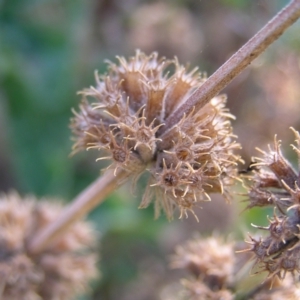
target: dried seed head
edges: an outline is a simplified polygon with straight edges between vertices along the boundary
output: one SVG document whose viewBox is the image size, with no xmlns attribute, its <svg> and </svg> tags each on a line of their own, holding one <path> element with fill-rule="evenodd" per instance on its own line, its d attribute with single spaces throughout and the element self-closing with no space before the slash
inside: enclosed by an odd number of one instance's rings
<svg viewBox="0 0 300 300">
<path fill-rule="evenodd" d="M 283 156 L 280 149 L 280 142 L 275 138 L 273 148 L 269 146 L 269 151 L 265 152 L 260 150 L 263 154 L 263 158 L 254 158 L 258 162 L 254 164 L 256 168 L 253 174 L 248 177 L 252 185 L 250 186 L 248 194 L 250 199 L 250 203 L 247 208 L 269 206 L 274 206 L 274 212 L 273 218 L 268 218 L 269 225 L 265 227 L 252 225 L 268 232 L 268 236 L 257 240 L 251 237 L 248 243 L 252 245 L 250 249 L 255 255 L 258 272 L 264 271 L 268 272 L 268 276 L 274 280 L 275 277 L 282 279 L 289 273 L 293 275 L 300 272 L 299 257 L 300 259 L 300 233 L 299 229 L 300 225 L 300 203 L 299 172 L 294 171 L 291 165 Z M 292 146 L 300 159 L 299 141 L 300 143 L 299 133 L 293 129 L 296 139 L 297 146 Z"/>
<path fill-rule="evenodd" d="M 179 282 L 182 284 L 174 284 L 166 286 L 163 290 L 161 297 L 161 299 L 168 300 L 187 300 L 185 299 L 194 300 L 231 300 L 235 299 L 234 295 L 231 291 L 226 289 L 218 290 L 212 290 L 207 287 L 204 283 L 196 279 L 183 279 Z"/>
<path fill-rule="evenodd" d="M 36 232 L 55 220 L 57 216 L 61 211 L 61 205 L 47 201 L 37 202 L 35 198 L 31 197 L 21 199 L 16 193 L 12 193 L 6 196 L 2 195 L 0 198 L 0 243 L 1 247 L 0 256 L 0 298 L 4 300 L 31 299 L 36 300 L 40 299 L 51 300 L 57 299 L 68 300 L 73 298 L 76 294 L 84 292 L 87 288 L 88 281 L 96 276 L 97 272 L 95 267 L 96 259 L 95 255 L 91 253 L 91 249 L 95 244 L 95 234 L 89 224 L 85 222 L 80 222 L 74 225 L 70 231 L 40 254 L 33 256 L 28 253 L 26 247 L 27 242 Z"/>
<path fill-rule="evenodd" d="M 232 282 L 234 273 L 234 265 L 235 261 L 234 248 L 232 243 L 226 243 L 217 237 L 212 237 L 204 239 L 197 238 L 187 241 L 184 245 L 176 247 L 176 254 L 172 257 L 171 264 L 171 268 L 183 268 L 188 270 L 194 277 L 199 278 L 212 290 L 218 290 L 228 285 Z"/>
<path fill-rule="evenodd" d="M 233 282 L 235 263 L 234 247 L 232 243 L 226 243 L 217 237 L 204 238 L 206 239 L 197 238 L 187 241 L 184 245 L 176 247 L 176 253 L 171 260 L 171 267 L 174 268 L 186 269 L 194 277 L 190 280 L 181 280 L 184 290 L 185 299 L 235 299 L 229 289 Z"/>
<path fill-rule="evenodd" d="M 194 279 L 195 280 L 183 280 L 181 281 L 183 288 L 181 292 L 180 298 L 175 297 L 178 295 L 173 295 L 172 299 L 185 300 L 183 299 L 196 300 L 220 300 L 218 299 L 227 300 L 231 300 L 235 299 L 235 297 L 233 293 L 229 290 L 225 289 L 217 290 L 212 290 L 208 287 L 202 282 Z"/>
<path fill-rule="evenodd" d="M 98 160 L 107 159 L 112 161 L 111 168 L 127 170 L 133 173 L 136 178 L 146 170 L 150 173 L 150 179 L 140 207 L 147 207 L 155 195 L 156 199 L 156 217 L 162 207 L 165 211 L 167 216 L 171 220 L 175 208 L 179 207 L 181 216 L 188 211 L 192 211 L 194 205 L 201 201 L 210 199 L 208 193 L 222 193 L 228 195 L 228 187 L 232 185 L 236 174 L 236 165 L 240 158 L 233 153 L 240 146 L 235 143 L 230 121 L 233 117 L 225 107 L 226 97 L 222 96 L 215 97 L 198 111 L 194 110 L 182 118 L 180 122 L 161 134 L 159 129 L 164 126 L 165 121 L 193 92 L 197 87 L 201 86 L 205 79 L 196 69 L 188 73 L 184 66 L 180 65 L 177 59 L 171 60 L 160 58 L 155 52 L 148 56 L 137 50 L 136 55 L 127 60 L 123 57 L 118 57 L 118 64 L 108 62 L 108 74 L 102 76 L 96 75 L 96 86 L 82 91 L 83 98 L 79 112 L 75 112 L 71 124 L 75 140 L 73 151 L 94 148 L 102 152 Z M 167 70 L 175 69 L 172 75 Z M 158 199 L 157 195 L 162 195 L 162 199 Z"/>
</svg>

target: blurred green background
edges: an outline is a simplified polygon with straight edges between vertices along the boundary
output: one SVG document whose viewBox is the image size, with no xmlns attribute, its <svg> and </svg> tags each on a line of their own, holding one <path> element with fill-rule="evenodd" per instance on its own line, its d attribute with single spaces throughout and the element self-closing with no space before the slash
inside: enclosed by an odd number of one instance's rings
<svg viewBox="0 0 300 300">
<path fill-rule="evenodd" d="M 0 0 L 0 191 L 17 190 L 21 194 L 50 195 L 69 201 L 100 174 L 100 164 L 95 162 L 96 154 L 91 152 L 69 156 L 72 144 L 70 138 L 69 121 L 72 107 L 77 107 L 80 99 L 75 92 L 94 84 L 93 72 L 96 68 L 101 73 L 105 72 L 105 59 L 114 60 L 115 55 L 133 55 L 136 47 L 146 52 L 157 51 L 162 55 L 169 57 L 178 56 L 180 62 L 184 64 L 189 62 L 210 74 L 227 59 L 285 5 L 287 1 L 263 0 L 259 1 L 243 0 L 185 0 L 153 1 L 131 0 L 92 0 L 86 1 L 72 0 Z M 81 299 L 131 299 L 160 299 L 160 292 L 166 284 L 177 278 L 168 268 L 168 257 L 175 245 L 188 238 L 196 231 L 206 234 L 214 230 L 220 230 L 228 233 L 233 231 L 238 235 L 252 223 L 259 222 L 259 212 L 255 211 L 238 215 L 243 207 L 237 201 L 230 206 L 217 196 L 212 203 L 205 203 L 199 213 L 200 224 L 193 219 L 167 222 L 163 216 L 158 221 L 153 221 L 153 209 L 137 210 L 142 188 L 142 184 L 135 195 L 131 195 L 130 187 L 124 186 L 88 216 L 99 230 L 101 280 L 94 282 L 91 294 Z M 300 25 L 298 21 L 294 26 L 224 90 L 228 95 L 228 106 L 237 119 L 233 124 L 234 130 L 243 146 L 241 153 L 247 164 L 255 153 L 255 145 L 264 148 L 272 141 L 275 132 L 285 142 L 284 150 L 291 159 L 295 159 L 289 145 L 294 139 L 288 127 L 292 126 L 299 130 L 300 100 Z"/>
</svg>

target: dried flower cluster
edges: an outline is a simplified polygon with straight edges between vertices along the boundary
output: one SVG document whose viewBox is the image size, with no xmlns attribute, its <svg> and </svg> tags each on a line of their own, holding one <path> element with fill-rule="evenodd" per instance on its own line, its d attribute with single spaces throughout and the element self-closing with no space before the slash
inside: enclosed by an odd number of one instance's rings
<svg viewBox="0 0 300 300">
<path fill-rule="evenodd" d="M 207 238 L 198 237 L 189 240 L 182 245 L 178 246 L 171 260 L 171 267 L 188 271 L 188 275 L 181 281 L 181 285 L 174 283 L 167 285 L 162 294 L 162 299 L 169 300 L 221 300 L 245 299 L 258 300 L 270 300 L 285 299 L 294 300 L 299 299 L 300 293 L 300 288 L 295 284 L 291 274 L 287 274 L 286 279 L 283 281 L 277 277 L 268 279 L 258 286 L 254 286 L 249 279 L 249 252 L 240 254 L 238 250 L 246 245 L 240 242 L 226 242 L 218 236 L 215 235 Z"/>
<path fill-rule="evenodd" d="M 234 299 L 234 296 L 230 289 L 234 281 L 235 263 L 234 243 L 226 243 L 217 237 L 211 237 L 204 239 L 198 238 L 187 241 L 183 246 L 177 246 L 176 253 L 172 258 L 171 267 L 176 268 L 187 269 L 192 276 L 191 280 L 185 279 L 181 281 L 184 288 L 180 299 L 202 300 L 207 299 L 220 299 L 229 300 Z"/>
<path fill-rule="evenodd" d="M 95 277 L 97 273 L 96 266 L 96 257 L 90 251 L 95 242 L 95 234 L 89 224 L 85 222 L 80 222 L 74 225 L 67 234 L 55 242 L 42 253 L 33 255 L 27 252 L 26 245 L 28 240 L 40 229 L 53 222 L 62 209 L 61 205 L 45 201 L 38 202 L 32 197 L 21 199 L 16 193 L 12 193 L 6 196 L 2 195 L 0 199 L 0 296 L 1 300 L 18 300 L 23 299 L 38 300 L 70 300 L 77 294 L 85 291 L 89 280 Z"/>
<path fill-rule="evenodd" d="M 248 208 L 257 207 L 274 207 L 274 214 L 272 218 L 268 218 L 269 225 L 265 227 L 254 226 L 269 233 L 266 237 L 258 239 L 250 236 L 250 240 L 251 248 L 248 250 L 255 254 L 256 260 L 256 267 L 259 272 L 267 271 L 269 277 L 273 278 L 277 277 L 281 279 L 285 278 L 286 274 L 290 273 L 294 276 L 300 272 L 300 233 L 299 229 L 300 223 L 300 188 L 299 173 L 296 172 L 282 154 L 280 148 L 280 143 L 275 136 L 274 147 L 270 147 L 268 152 L 261 151 L 263 154 L 263 158 L 256 158 L 257 163 L 253 165 L 255 167 L 254 174 L 248 178 L 252 181 L 252 185 L 249 190 L 249 203 Z M 293 129 L 296 139 L 296 146 L 293 146 L 300 162 L 300 134 Z"/>
<path fill-rule="evenodd" d="M 82 91 L 83 98 L 81 103 L 79 112 L 74 112 L 75 116 L 70 123 L 75 139 L 74 151 L 93 148 L 102 151 L 99 160 L 108 159 L 113 162 L 109 168 L 127 170 L 134 176 L 134 183 L 146 169 L 150 174 L 150 178 L 140 208 L 147 207 L 155 196 L 155 216 L 159 215 L 162 207 L 168 218 L 172 218 L 175 208 L 179 207 L 181 216 L 186 215 L 188 210 L 193 211 L 193 206 L 200 201 L 210 200 L 209 193 L 222 193 L 227 195 L 228 186 L 232 185 L 236 172 L 236 165 L 239 157 L 234 154 L 234 150 L 240 146 L 235 142 L 230 121 L 233 117 L 225 107 L 226 96 L 215 97 L 198 111 L 193 111 L 181 119 L 179 123 L 161 133 L 160 129 L 164 126 L 165 120 L 204 82 L 205 78 L 195 69 L 188 73 L 184 66 L 180 65 L 176 58 L 173 60 L 159 59 L 156 52 L 148 56 L 138 50 L 135 56 L 128 60 L 118 56 L 119 64 L 108 62 L 108 74 L 102 76 L 96 75 L 96 87 L 91 87 Z M 173 76 L 169 73 L 173 70 Z"/>
</svg>

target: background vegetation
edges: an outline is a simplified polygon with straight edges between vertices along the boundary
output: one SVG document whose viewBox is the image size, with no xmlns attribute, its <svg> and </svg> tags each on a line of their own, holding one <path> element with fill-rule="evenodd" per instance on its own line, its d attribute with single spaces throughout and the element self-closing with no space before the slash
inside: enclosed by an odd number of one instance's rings
<svg viewBox="0 0 300 300">
<path fill-rule="evenodd" d="M 146 52 L 157 51 L 162 55 L 169 57 L 177 56 L 180 62 L 197 66 L 209 75 L 228 58 L 285 5 L 287 1 L 262 0 L 258 1 L 242 0 L 189 1 L 95 0 L 84 1 L 76 0 L 0 0 L 0 191 L 18 190 L 20 194 L 51 195 L 69 201 L 99 175 L 100 163 L 95 162 L 96 154 L 91 152 L 69 157 L 72 144 L 68 127 L 72 107 L 77 107 L 79 99 L 75 92 L 94 83 L 93 73 L 96 68 L 101 73 L 105 72 L 105 59 L 114 60 L 115 55 L 133 55 L 136 47 Z M 175 245 L 188 238 L 195 232 L 206 234 L 214 230 L 235 234 L 240 237 L 250 222 L 259 221 L 256 210 L 238 215 L 243 207 L 237 200 L 227 206 L 221 198 L 215 196 L 212 202 L 203 204 L 203 209 L 198 211 L 199 224 L 192 218 L 167 222 L 164 217 L 153 222 L 153 208 L 139 211 L 137 207 L 140 194 L 132 195 L 129 187 L 125 186 L 115 193 L 89 216 L 99 231 L 102 279 L 93 283 L 93 290 L 85 299 L 123 299 L 160 299 L 165 285 L 178 277 L 177 272 L 169 272 L 167 259 Z M 238 117 L 232 125 L 244 149 L 240 152 L 248 165 L 252 156 L 257 154 L 255 147 L 265 148 L 273 139 L 275 132 L 284 142 L 284 152 L 292 154 L 291 148 L 285 147 L 294 140 L 289 125 L 300 131 L 300 36 L 300 25 L 299 21 L 226 89 L 230 111 Z"/>
</svg>

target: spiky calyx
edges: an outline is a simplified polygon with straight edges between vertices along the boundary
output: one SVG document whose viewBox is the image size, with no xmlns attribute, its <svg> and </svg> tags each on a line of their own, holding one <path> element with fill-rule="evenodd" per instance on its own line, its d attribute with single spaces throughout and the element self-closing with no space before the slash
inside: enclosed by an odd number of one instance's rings
<svg viewBox="0 0 300 300">
<path fill-rule="evenodd" d="M 255 158 L 256 161 L 254 174 L 248 177 L 252 184 L 248 193 L 250 203 L 247 208 L 273 206 L 274 208 L 274 214 L 273 218 L 268 218 L 269 225 L 265 227 L 261 226 L 254 227 L 267 231 L 268 235 L 264 238 L 256 239 L 250 236 L 250 241 L 247 242 L 252 246 L 249 250 L 255 254 L 257 268 L 259 272 L 268 271 L 268 277 L 273 278 L 277 277 L 281 279 L 285 278 L 287 273 L 294 275 L 300 272 L 300 233 L 299 229 L 300 223 L 300 174 L 294 170 L 289 162 L 284 157 L 280 149 L 280 143 L 275 136 L 274 147 L 270 147 L 268 152 L 261 151 L 264 158 Z M 300 163 L 300 136 L 298 132 L 292 129 L 295 135 L 296 141 L 296 146 L 292 146 L 296 153 Z"/>
<path fill-rule="evenodd" d="M 1 247 L 0 266 L 0 298 L 4 300 L 30 299 L 37 300 L 53 300 L 57 299 L 66 300 L 72 299 L 76 295 L 83 292 L 87 289 L 89 280 L 93 278 L 97 275 L 96 264 L 96 256 L 91 251 L 95 244 L 95 233 L 91 227 L 87 222 L 79 222 L 66 234 L 42 252 L 37 255 L 32 255 L 26 250 L 27 243 L 37 231 L 43 228 L 56 219 L 62 208 L 61 204 L 57 204 L 45 200 L 38 203 L 34 197 L 28 197 L 22 200 L 17 193 L 12 193 L 6 196 L 1 194 L 0 201 L 0 243 Z"/>
<path fill-rule="evenodd" d="M 194 90 L 204 82 L 205 78 L 195 69 L 188 73 L 184 67 L 176 60 L 159 59 L 157 52 L 147 56 L 138 50 L 135 56 L 127 60 L 122 57 L 118 57 L 119 64 L 108 63 L 108 74 L 102 76 L 96 75 L 96 86 L 82 91 L 83 98 L 81 103 L 79 112 L 74 112 L 75 116 L 71 121 L 71 126 L 75 138 L 74 151 L 93 148 L 109 155 L 100 156 L 99 160 L 108 159 L 112 161 L 110 168 L 127 170 L 133 174 L 136 180 L 146 169 L 151 175 L 140 208 L 147 207 L 153 198 L 156 197 L 156 218 L 162 207 L 170 220 L 175 208 L 179 207 L 181 216 L 186 215 L 187 211 L 193 211 L 193 206 L 201 201 L 210 200 L 209 193 L 222 193 L 227 196 L 227 189 L 233 182 L 236 172 L 236 165 L 239 157 L 234 154 L 234 150 L 240 147 L 234 140 L 230 121 L 233 117 L 225 107 L 226 97 L 222 96 L 215 97 L 198 111 L 193 111 L 182 118 L 180 122 L 160 135 L 160 129 L 174 110 L 190 96 Z M 173 68 L 175 72 L 170 76 L 167 71 Z"/>
</svg>

